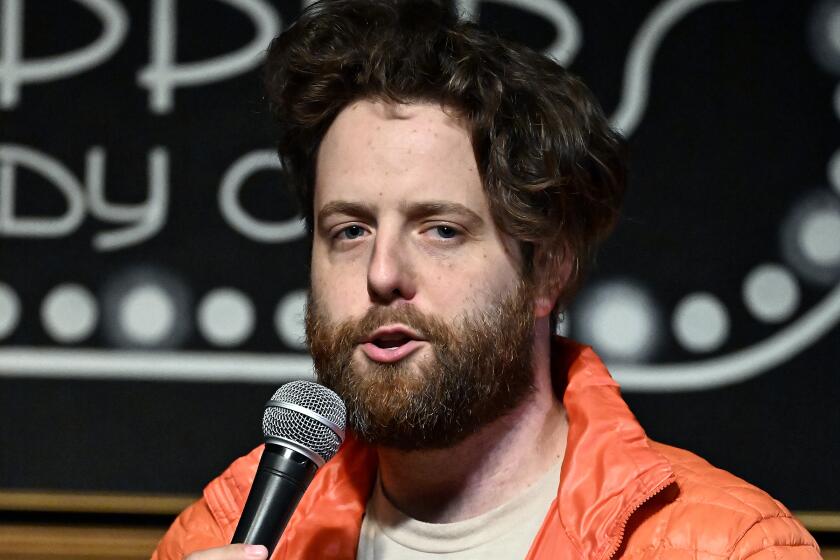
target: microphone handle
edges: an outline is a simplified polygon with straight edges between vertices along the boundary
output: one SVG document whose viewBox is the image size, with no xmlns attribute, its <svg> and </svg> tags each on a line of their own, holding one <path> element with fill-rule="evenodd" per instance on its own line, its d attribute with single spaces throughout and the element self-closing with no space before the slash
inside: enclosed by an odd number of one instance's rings
<svg viewBox="0 0 840 560">
<path fill-rule="evenodd" d="M 261 458 L 256 475 L 231 543 L 258 544 L 266 546 L 271 556 L 291 516 L 318 468 L 314 462 L 302 454 L 280 445 L 267 443 Z"/>
</svg>

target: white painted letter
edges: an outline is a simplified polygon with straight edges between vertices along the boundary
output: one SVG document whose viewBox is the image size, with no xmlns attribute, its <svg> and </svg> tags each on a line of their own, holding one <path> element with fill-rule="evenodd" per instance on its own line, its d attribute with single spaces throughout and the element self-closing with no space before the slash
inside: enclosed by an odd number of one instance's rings
<svg viewBox="0 0 840 560">
<path fill-rule="evenodd" d="M 0 108 L 7 109 L 17 107 L 20 84 L 27 82 L 43 82 L 82 72 L 101 63 L 113 54 L 124 40 L 128 27 L 128 17 L 120 4 L 112 0 L 75 0 L 94 13 L 103 22 L 103 32 L 97 40 L 86 47 L 54 57 L 21 62 L 23 46 L 23 0 L 0 0 L 2 4 L 0 8 L 2 31 L 2 37 L 0 57 Z"/>
<path fill-rule="evenodd" d="M 150 41 L 150 64 L 138 74 L 138 83 L 150 91 L 150 109 L 156 113 L 169 113 L 173 107 L 173 89 L 182 85 L 201 85 L 231 77 L 248 70 L 257 65 L 269 43 L 279 32 L 282 25 L 279 16 L 273 8 L 262 0 L 220 0 L 246 13 L 255 25 L 256 31 L 254 38 L 249 44 L 235 52 L 200 62 L 179 65 L 174 63 L 177 38 L 176 5 L 177 0 L 154 0 L 152 6 Z"/>
<path fill-rule="evenodd" d="M 93 244 L 98 251 L 111 251 L 137 244 L 151 237 L 160 231 L 165 221 L 168 205 L 168 155 L 165 149 L 158 147 L 149 152 L 147 178 L 149 189 L 149 195 L 144 203 L 132 205 L 109 203 L 105 197 L 104 178 L 105 155 L 102 147 L 91 148 L 87 155 L 87 177 L 89 201 L 91 213 L 98 218 L 115 223 L 130 223 L 130 226 L 114 231 L 99 233 L 94 237 Z"/>
<path fill-rule="evenodd" d="M 71 233 L 78 228 L 84 217 L 84 198 L 82 185 L 61 162 L 33 149 L 17 145 L 0 144 L 0 236 L 33 237 L 58 237 Z M 17 216 L 15 212 L 15 197 L 16 193 L 15 168 L 19 165 L 25 167 L 49 180 L 63 196 L 67 204 L 67 209 L 61 217 L 29 217 Z"/>
<path fill-rule="evenodd" d="M 276 153 L 270 150 L 263 150 L 249 153 L 237 160 L 227 172 L 223 178 L 219 193 L 219 203 L 221 212 L 231 226 L 240 233 L 253 240 L 265 242 L 288 242 L 302 237 L 305 233 L 305 228 L 301 219 L 297 217 L 277 223 L 267 223 L 256 219 L 250 215 L 241 207 L 238 195 L 246 179 L 255 172 L 266 169 L 281 169 Z"/>
</svg>

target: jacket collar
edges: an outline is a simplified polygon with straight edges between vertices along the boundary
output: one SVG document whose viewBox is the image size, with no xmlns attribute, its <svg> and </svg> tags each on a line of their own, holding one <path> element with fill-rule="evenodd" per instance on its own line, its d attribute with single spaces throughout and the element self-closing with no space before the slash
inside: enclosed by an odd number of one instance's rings
<svg viewBox="0 0 840 560">
<path fill-rule="evenodd" d="M 640 505 L 675 480 L 669 461 L 651 447 L 643 430 L 620 396 L 619 387 L 592 349 L 557 336 L 553 343 L 552 353 L 555 390 L 558 395 L 562 394 L 569 421 L 568 439 L 555 508 L 559 522 L 572 544 L 584 558 L 607 558 L 620 546 L 625 525 L 632 514 Z M 374 450 L 350 437 L 335 457 L 321 469 L 299 505 L 284 534 L 275 557 L 293 559 L 314 558 L 351 559 L 355 557 L 364 510 L 374 482 L 377 462 Z M 548 530 L 550 518 L 541 531 Z"/>
<path fill-rule="evenodd" d="M 632 514 L 647 500 L 674 481 L 674 474 L 670 463 L 663 455 L 652 449 L 644 431 L 621 397 L 618 384 L 614 381 L 601 361 L 591 348 L 557 336 L 552 353 L 556 392 L 563 395 L 563 403 L 568 415 L 569 430 L 557 501 L 560 521 L 568 537 L 584 558 L 606 558 L 620 546 L 626 524 Z"/>
</svg>

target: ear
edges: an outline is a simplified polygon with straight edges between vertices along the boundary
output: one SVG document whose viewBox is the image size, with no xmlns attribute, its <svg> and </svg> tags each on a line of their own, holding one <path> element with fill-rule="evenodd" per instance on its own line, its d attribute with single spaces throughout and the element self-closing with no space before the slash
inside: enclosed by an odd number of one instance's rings
<svg viewBox="0 0 840 560">
<path fill-rule="evenodd" d="M 535 318 L 549 317 L 555 309 L 559 299 L 570 277 L 573 265 L 573 256 L 567 247 L 562 251 L 548 251 L 539 245 L 535 250 L 534 259 L 534 278 L 535 282 L 534 301 L 534 310 Z"/>
</svg>

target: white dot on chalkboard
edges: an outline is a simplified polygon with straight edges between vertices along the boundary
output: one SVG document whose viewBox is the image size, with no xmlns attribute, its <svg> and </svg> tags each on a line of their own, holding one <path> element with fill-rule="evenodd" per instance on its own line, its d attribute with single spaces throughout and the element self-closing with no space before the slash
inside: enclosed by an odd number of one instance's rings
<svg viewBox="0 0 840 560">
<path fill-rule="evenodd" d="M 592 344 L 605 358 L 630 361 L 640 361 L 649 357 L 655 349 L 659 336 L 660 327 L 658 310 L 654 302 L 644 290 L 632 283 L 621 281 L 612 281 L 595 287 L 584 294 L 575 309 L 575 336 L 588 343 Z"/>
<path fill-rule="evenodd" d="M 164 342 L 173 330 L 176 317 L 175 306 L 169 293 L 160 286 L 155 284 L 138 284 L 129 290 L 122 298 L 119 304 L 119 324 L 125 337 L 134 343 L 142 345 L 156 345 Z"/>
<path fill-rule="evenodd" d="M 834 191 L 840 196 L 840 149 L 837 149 L 830 159 L 828 165 L 827 174 L 831 185 Z"/>
<path fill-rule="evenodd" d="M 98 322 L 99 312 L 97 302 L 87 289 L 77 284 L 64 284 L 56 287 L 50 292 L 44 300 L 41 307 L 41 315 L 42 323 L 47 333 L 55 340 L 62 343 L 74 343 L 85 339 L 92 333 Z"/>
<path fill-rule="evenodd" d="M 0 282 L 0 339 L 7 338 L 17 327 L 20 319 L 21 309 L 19 298 L 13 289 L 6 284 Z"/>
<path fill-rule="evenodd" d="M 840 199 L 828 190 L 823 189 L 808 192 L 792 207 L 781 228 L 782 254 L 787 264 L 796 272 L 798 277 L 815 284 L 832 285 L 840 278 Z"/>
<path fill-rule="evenodd" d="M 284 344 L 293 349 L 305 349 L 305 313 L 308 293 L 304 290 L 297 290 L 288 293 L 279 303 L 276 309 L 274 319 L 276 331 Z"/>
<path fill-rule="evenodd" d="M 826 71 L 836 74 L 840 74 L 840 3 L 836 0 L 823 0 L 812 9 L 809 25 L 810 45 L 814 58 Z"/>
<path fill-rule="evenodd" d="M 802 255 L 817 266 L 833 267 L 840 264 L 840 211 L 836 208 L 824 208 L 812 212 L 804 216 L 800 225 L 798 240 Z"/>
<path fill-rule="evenodd" d="M 799 304 L 800 296 L 799 287 L 793 274 L 785 268 L 776 264 L 768 263 L 756 267 L 746 277 L 742 290 L 744 302 L 747 308 L 756 319 L 769 323 L 777 323 L 787 320 L 796 310 Z"/>
<path fill-rule="evenodd" d="M 197 316 L 198 326 L 203 336 L 210 342 L 218 346 L 234 346 L 245 340 L 253 331 L 255 320 L 255 313 L 253 303 L 241 292 L 231 288 L 220 288 L 212 291 L 205 296 L 199 304 Z"/>
<path fill-rule="evenodd" d="M 675 337 L 682 346 L 692 352 L 708 352 L 719 348 L 725 341 L 729 333 L 729 316 L 726 308 L 720 300 L 710 293 L 698 292 L 684 297 L 678 304 L 675 309 L 672 320 L 672 326 Z"/>
</svg>

